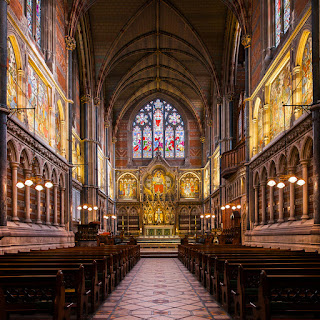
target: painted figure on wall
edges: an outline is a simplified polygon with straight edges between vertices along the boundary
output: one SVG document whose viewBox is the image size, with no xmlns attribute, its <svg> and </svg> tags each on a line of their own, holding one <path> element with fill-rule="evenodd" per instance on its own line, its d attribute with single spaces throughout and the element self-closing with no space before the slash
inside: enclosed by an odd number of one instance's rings
<svg viewBox="0 0 320 320">
<path fill-rule="evenodd" d="M 283 104 L 290 105 L 291 103 L 291 83 L 290 62 L 288 62 L 283 68 L 275 79 L 272 83 L 270 89 L 270 140 L 274 138 L 281 132 L 288 129 L 290 126 L 292 114 L 292 106 L 283 106 Z"/>
<path fill-rule="evenodd" d="M 312 67 L 312 38 L 310 34 L 306 42 L 303 54 L 302 61 L 302 67 L 301 65 L 302 71 L 302 103 L 308 105 L 312 103 L 313 101 L 313 88 Z"/>
<path fill-rule="evenodd" d="M 121 199 L 136 199 L 137 195 L 137 180 L 133 175 L 129 174 L 125 174 L 119 178 L 118 187 L 118 198 Z"/>
<path fill-rule="evenodd" d="M 162 194 L 164 191 L 165 179 L 163 173 L 160 171 L 156 171 L 156 173 L 155 173 L 152 181 L 154 193 L 158 193 Z"/>
<path fill-rule="evenodd" d="M 200 180 L 192 173 L 187 173 L 181 178 L 180 183 L 180 197 L 183 198 L 189 199 L 194 198 L 194 199 L 199 198 L 199 190 Z"/>
<path fill-rule="evenodd" d="M 207 165 L 204 170 L 204 188 L 203 195 L 204 193 L 204 198 L 208 197 L 210 193 L 210 181 L 209 166 Z"/>
<path fill-rule="evenodd" d="M 11 42 L 9 38 L 7 41 L 7 104 L 9 108 L 17 108 L 17 79 L 18 81 L 17 72 L 17 67 L 15 53 Z"/>
</svg>

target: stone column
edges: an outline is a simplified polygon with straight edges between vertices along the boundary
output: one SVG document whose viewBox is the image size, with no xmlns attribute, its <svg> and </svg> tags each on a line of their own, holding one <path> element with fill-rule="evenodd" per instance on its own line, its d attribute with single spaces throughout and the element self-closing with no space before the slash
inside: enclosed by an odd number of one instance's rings
<svg viewBox="0 0 320 320">
<path fill-rule="evenodd" d="M 288 182 L 291 184 L 289 185 L 290 191 L 290 215 L 288 219 L 288 221 L 292 221 L 296 220 L 295 215 L 295 185 L 296 184 Z M 291 174 L 294 171 L 290 171 Z"/>
<path fill-rule="evenodd" d="M 307 160 L 303 160 L 305 161 L 301 161 L 302 169 L 302 177 L 305 182 L 305 183 L 303 186 L 303 214 L 301 218 L 303 220 L 305 220 L 309 219 L 308 210 L 308 165 L 309 161 Z"/>
<path fill-rule="evenodd" d="M 49 188 L 45 188 L 46 192 L 46 223 L 47 225 L 51 225 L 50 218 L 50 190 Z"/>
<path fill-rule="evenodd" d="M 273 224 L 274 222 L 274 187 L 272 186 L 269 187 L 270 193 L 270 221 L 269 219 L 268 224 Z"/>
<path fill-rule="evenodd" d="M 16 186 L 17 182 L 17 173 L 19 165 L 19 163 L 13 162 L 11 162 L 12 178 L 12 221 L 19 221 L 20 219 L 18 218 L 17 209 L 17 199 L 18 191 Z"/>
<path fill-rule="evenodd" d="M 33 221 L 30 218 L 30 188 L 29 186 L 25 186 L 25 221 L 26 223 L 30 223 Z M 29 170 L 25 170 L 25 174 L 26 178 L 29 178 L 31 173 L 31 170 L 27 169 Z"/>
<path fill-rule="evenodd" d="M 7 227 L 7 116 L 8 112 L 7 107 L 7 68 L 6 70 L 7 62 L 7 7 L 9 0 L 0 0 L 0 68 L 0 151 L 1 149 L 0 156 L 0 226 Z"/>
<path fill-rule="evenodd" d="M 58 184 L 54 183 L 53 187 L 54 201 L 54 219 L 53 224 L 54 226 L 58 226 L 59 225 L 57 221 L 58 215 L 58 200 L 57 196 L 58 188 Z"/>
<path fill-rule="evenodd" d="M 258 226 L 259 222 L 258 224 L 259 216 L 259 188 L 258 186 L 254 186 L 255 198 L 255 219 L 254 226 Z"/>
<path fill-rule="evenodd" d="M 262 199 L 262 220 L 260 224 L 263 225 L 267 224 L 266 223 L 266 184 L 264 181 L 261 185 Z"/>
<path fill-rule="evenodd" d="M 246 200 L 247 206 L 246 204 L 247 212 L 247 230 L 250 230 L 250 220 L 252 219 L 251 214 L 252 208 L 250 208 L 251 203 L 252 205 L 250 190 L 250 169 L 248 164 L 250 161 L 250 144 L 249 121 L 249 101 L 246 100 L 245 105 L 245 122 L 244 120 L 245 126 L 245 159 L 247 164 L 246 167 Z M 251 38 L 251 34 L 243 34 L 241 39 L 241 43 L 245 49 L 245 98 L 249 98 L 250 96 L 250 56 Z"/>
<path fill-rule="evenodd" d="M 279 188 L 279 218 L 277 222 L 280 223 L 284 222 L 284 212 L 283 208 L 284 202 L 284 188 Z"/>
<path fill-rule="evenodd" d="M 62 188 L 60 189 L 61 191 L 61 203 L 60 210 L 61 208 L 60 219 L 60 225 L 61 227 L 65 227 L 65 192 L 66 188 Z M 76 208 L 75 209 L 76 211 Z"/>
<path fill-rule="evenodd" d="M 314 225 L 315 223 L 314 231 L 316 234 L 320 234 L 320 138 L 319 140 L 320 132 L 320 79 L 320 67 L 319 54 L 320 56 L 319 47 L 319 0 L 312 0 L 312 49 L 312 59 L 313 81 L 313 102 L 316 104 L 310 109 L 312 110 L 313 126 L 313 158 L 314 162 L 313 171 L 313 179 L 314 201 Z"/>
<path fill-rule="evenodd" d="M 36 193 L 37 191 L 37 218 L 36 223 L 38 224 L 42 224 L 41 217 L 41 191 L 37 190 Z M 41 175 L 38 175 L 37 178 L 39 181 L 41 177 Z"/>
</svg>

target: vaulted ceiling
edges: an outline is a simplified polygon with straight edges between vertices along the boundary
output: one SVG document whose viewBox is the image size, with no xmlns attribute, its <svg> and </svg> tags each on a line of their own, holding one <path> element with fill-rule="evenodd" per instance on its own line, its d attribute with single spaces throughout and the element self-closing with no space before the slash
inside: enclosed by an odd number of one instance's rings
<svg viewBox="0 0 320 320">
<path fill-rule="evenodd" d="M 89 25 L 92 46 L 91 50 L 94 57 L 93 68 L 96 97 L 103 93 L 109 115 L 113 114 L 113 120 L 120 119 L 125 112 L 140 101 L 157 92 L 170 96 L 172 100 L 177 100 L 191 111 L 201 126 L 205 111 L 211 109 L 213 92 L 220 93 L 223 76 L 226 50 L 226 37 L 237 31 L 232 21 L 237 17 L 241 24 L 241 0 L 236 1 L 238 6 L 232 1 L 222 0 L 95 0 L 84 1 L 78 0 L 78 11 L 82 11 Z M 73 16 L 71 12 L 71 25 Z"/>
</svg>

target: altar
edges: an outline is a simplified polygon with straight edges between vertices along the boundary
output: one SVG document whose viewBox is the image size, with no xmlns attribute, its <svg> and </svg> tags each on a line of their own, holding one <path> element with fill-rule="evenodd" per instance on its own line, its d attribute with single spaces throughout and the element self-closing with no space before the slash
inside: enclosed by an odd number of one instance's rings
<svg viewBox="0 0 320 320">
<path fill-rule="evenodd" d="M 174 231 L 174 225 L 145 225 L 144 228 L 144 235 L 147 236 L 172 236 Z"/>
</svg>

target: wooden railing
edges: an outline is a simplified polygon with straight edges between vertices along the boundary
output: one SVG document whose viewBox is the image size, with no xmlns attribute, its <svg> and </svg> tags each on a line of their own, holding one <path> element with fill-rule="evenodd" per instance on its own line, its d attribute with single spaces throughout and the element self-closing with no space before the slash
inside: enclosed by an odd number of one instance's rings
<svg viewBox="0 0 320 320">
<path fill-rule="evenodd" d="M 228 151 L 222 154 L 221 163 L 221 173 L 224 178 L 227 177 L 235 172 L 241 164 L 245 162 L 245 144 L 243 141 L 242 143 L 238 145 L 235 149 Z"/>
</svg>

